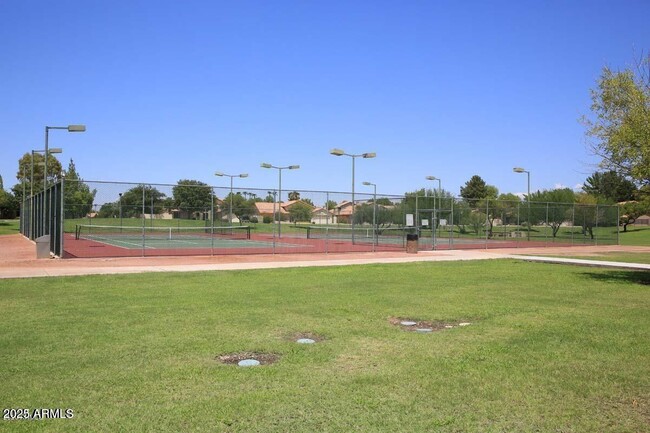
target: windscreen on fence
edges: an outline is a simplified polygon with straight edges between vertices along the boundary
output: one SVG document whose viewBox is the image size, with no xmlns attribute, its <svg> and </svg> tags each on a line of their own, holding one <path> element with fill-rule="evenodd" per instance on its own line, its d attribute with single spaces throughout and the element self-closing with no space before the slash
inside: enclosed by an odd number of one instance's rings
<svg viewBox="0 0 650 433">
<path fill-rule="evenodd" d="M 63 194 L 64 187 L 62 181 L 60 181 L 44 190 L 39 191 L 23 200 L 21 204 L 20 227 L 21 233 L 30 239 L 38 242 L 45 241 L 49 244 L 49 252 L 53 255 L 63 257 L 63 225 L 62 227 Z"/>
<path fill-rule="evenodd" d="M 109 257 L 294 253 L 328 253 L 405 251 L 407 234 L 418 234 L 419 250 L 431 250 L 541 246 L 615 244 L 618 240 L 618 210 L 617 206 L 570 203 L 543 203 L 509 200 L 467 200 L 445 196 L 399 196 L 361 192 L 340 192 L 214 187 L 194 181 L 182 181 L 177 185 L 65 181 L 62 208 L 63 218 L 63 256 L 68 257 Z M 35 197 L 29 204 L 39 212 L 42 202 Z"/>
</svg>

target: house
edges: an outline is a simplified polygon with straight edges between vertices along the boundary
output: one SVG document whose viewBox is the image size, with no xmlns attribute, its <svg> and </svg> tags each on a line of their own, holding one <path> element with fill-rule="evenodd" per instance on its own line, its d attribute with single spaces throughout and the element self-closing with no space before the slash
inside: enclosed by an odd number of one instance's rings
<svg viewBox="0 0 650 433">
<path fill-rule="evenodd" d="M 290 201 L 282 202 L 271 203 L 265 202 L 255 202 L 256 216 L 261 219 L 265 217 L 273 218 L 274 208 L 276 213 L 279 212 L 283 221 L 288 220 L 291 214 L 291 209 L 299 203 L 308 206 L 311 210 L 315 207 L 308 202 L 301 200 L 288 200 Z"/>
<path fill-rule="evenodd" d="M 287 210 L 282 207 L 282 203 L 256 202 L 255 205 L 256 210 L 256 214 L 259 220 L 263 220 L 264 217 L 273 218 L 274 210 L 276 214 L 279 212 L 283 221 L 288 218 L 288 214 Z"/>
<path fill-rule="evenodd" d="M 337 217 L 333 210 L 328 210 L 323 207 L 317 207 L 313 209 L 312 213 L 311 224 L 337 224 Z"/>
<path fill-rule="evenodd" d="M 640 216 L 635 220 L 634 225 L 650 225 L 650 215 L 644 215 Z"/>
<path fill-rule="evenodd" d="M 351 223 L 351 217 L 353 213 L 353 202 L 345 200 L 335 206 L 334 210 L 338 223 L 344 223 L 348 224 Z"/>
</svg>

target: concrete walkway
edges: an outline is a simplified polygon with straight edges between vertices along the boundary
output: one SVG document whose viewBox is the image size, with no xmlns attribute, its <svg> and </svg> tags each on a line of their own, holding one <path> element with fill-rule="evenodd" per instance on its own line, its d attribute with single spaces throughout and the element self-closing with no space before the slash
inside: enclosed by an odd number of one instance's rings
<svg viewBox="0 0 650 433">
<path fill-rule="evenodd" d="M 35 247 L 33 242 L 19 235 L 0 236 L 0 278 L 52 277 L 57 276 L 121 274 L 156 272 L 182 272 L 236 270 L 323 266 L 361 265 L 368 264 L 503 259 L 514 259 L 539 262 L 605 267 L 634 270 L 650 270 L 650 265 L 629 263 L 554 257 L 546 257 L 534 256 L 529 254 L 560 255 L 596 255 L 605 252 L 633 252 L 650 254 L 650 247 L 629 247 L 613 246 L 541 248 L 481 250 L 422 251 L 417 254 L 409 254 L 402 252 L 323 254 L 238 255 L 189 257 L 159 257 L 80 259 L 35 259 Z"/>
<path fill-rule="evenodd" d="M 559 264 L 567 264 L 584 266 L 595 267 L 614 268 L 632 270 L 643 270 L 650 271 L 650 264 L 632 263 L 597 260 L 578 259 L 572 258 L 549 257 L 530 256 L 513 254 L 508 256 L 509 258 L 522 260 L 526 261 Z"/>
</svg>

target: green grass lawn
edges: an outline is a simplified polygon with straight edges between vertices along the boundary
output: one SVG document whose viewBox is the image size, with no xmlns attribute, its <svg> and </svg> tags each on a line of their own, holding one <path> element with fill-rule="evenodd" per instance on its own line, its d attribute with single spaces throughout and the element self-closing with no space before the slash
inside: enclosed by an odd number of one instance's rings
<svg viewBox="0 0 650 433">
<path fill-rule="evenodd" d="M 582 255 L 560 256 L 563 258 L 572 258 L 588 260 L 621 262 L 630 263 L 650 264 L 650 253 L 624 252 L 604 252 L 597 255 L 580 256 Z M 547 257 L 558 257 L 557 255 L 553 256 L 543 255 Z"/>
<path fill-rule="evenodd" d="M 634 226 L 629 226 L 627 232 L 621 231 L 619 235 L 620 245 L 639 246 L 650 246 L 650 227 Z"/>
<path fill-rule="evenodd" d="M 0 431 L 288 432 L 646 432 L 650 418 L 650 289 L 650 274 L 502 260 L 482 262 L 429 263 L 221 272 L 149 274 L 0 280 L 0 400 L 5 408 L 73 408 L 75 417 L 67 420 L 1 421 Z M 472 325 L 425 334 L 404 331 L 388 323 L 391 317 L 453 322 L 466 321 Z M 217 363 L 217 355 L 244 351 L 275 353 L 281 358 L 273 365 L 245 368 Z M 289 338 L 298 333 L 313 333 L 325 339 L 314 345 L 298 345 Z"/>
<path fill-rule="evenodd" d="M 9 220 L 0 220 L 0 235 L 15 234 L 20 233 L 20 221 L 17 219 L 11 219 Z"/>
</svg>

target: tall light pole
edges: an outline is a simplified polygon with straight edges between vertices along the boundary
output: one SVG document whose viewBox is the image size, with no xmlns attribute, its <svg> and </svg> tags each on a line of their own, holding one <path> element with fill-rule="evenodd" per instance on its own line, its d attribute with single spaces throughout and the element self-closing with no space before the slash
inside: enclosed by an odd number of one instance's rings
<svg viewBox="0 0 650 433">
<path fill-rule="evenodd" d="M 281 196 L 282 190 L 282 170 L 287 169 L 292 170 L 300 168 L 300 165 L 292 165 L 280 167 L 281 166 L 274 166 L 268 163 L 262 163 L 261 166 L 263 168 L 270 168 L 277 169 L 279 173 L 279 183 L 278 206 L 279 206 L 278 213 L 278 237 L 281 237 L 281 206 L 282 194 Z"/>
<path fill-rule="evenodd" d="M 44 183 L 44 190 L 47 189 L 47 167 L 48 157 L 49 135 L 49 129 L 64 129 L 70 132 L 85 132 L 86 130 L 85 125 L 69 125 L 65 127 L 53 126 L 45 126 L 45 155 L 44 166 L 45 170 Z"/>
<path fill-rule="evenodd" d="M 215 172 L 215 175 L 221 177 L 230 177 L 230 204 L 229 221 L 229 225 L 232 226 L 232 222 L 233 200 L 233 178 L 237 177 L 241 178 L 245 178 L 248 177 L 248 173 L 244 173 L 236 175 L 232 175 L 226 174 L 222 172 Z"/>
<path fill-rule="evenodd" d="M 377 232 L 376 214 L 377 204 L 376 184 L 370 182 L 364 181 L 362 184 L 366 186 L 373 186 L 374 191 L 373 192 L 373 251 L 374 251 L 377 243 L 376 241 L 378 233 Z"/>
<path fill-rule="evenodd" d="M 526 173 L 527 175 L 527 197 L 526 197 L 528 213 L 527 224 L 527 240 L 530 241 L 530 227 L 531 223 L 530 218 L 530 171 L 526 170 L 523 168 L 519 167 L 515 167 L 514 169 L 513 167 L 513 172 L 518 173 Z"/>
<path fill-rule="evenodd" d="M 365 153 L 359 154 L 350 154 L 346 153 L 341 149 L 335 148 L 330 150 L 330 154 L 337 156 L 347 156 L 351 157 L 352 161 L 352 212 L 351 217 L 352 239 L 353 245 L 355 240 L 354 227 L 354 222 L 355 200 L 355 158 L 360 157 L 367 159 L 376 157 L 376 153 L 372 152 Z"/>
</svg>

